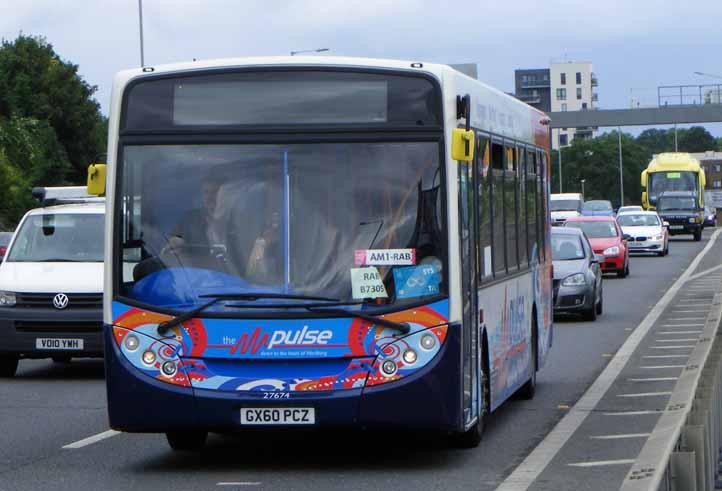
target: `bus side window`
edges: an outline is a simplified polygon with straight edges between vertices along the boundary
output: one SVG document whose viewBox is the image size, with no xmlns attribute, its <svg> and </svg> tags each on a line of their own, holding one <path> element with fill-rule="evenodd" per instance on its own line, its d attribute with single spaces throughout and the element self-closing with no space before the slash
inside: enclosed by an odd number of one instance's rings
<svg viewBox="0 0 722 491">
<path fill-rule="evenodd" d="M 526 208 L 527 220 L 528 248 L 530 259 L 533 263 L 539 259 L 538 239 L 538 233 L 537 225 L 538 221 L 537 188 L 537 153 L 532 149 L 527 150 L 526 173 L 526 180 L 527 184 L 526 191 Z"/>
<path fill-rule="evenodd" d="M 546 219 L 549 215 L 548 206 L 548 187 L 549 185 L 547 173 L 547 161 L 546 152 L 539 150 L 538 157 L 538 162 L 540 166 L 537 179 L 538 183 L 538 198 L 539 208 L 538 221 L 540 234 L 539 235 L 539 246 L 540 258 L 543 262 L 546 257 Z"/>
<path fill-rule="evenodd" d="M 480 282 L 484 279 L 493 275 L 492 253 L 492 241 L 491 190 L 491 143 L 488 136 L 480 132 L 476 135 L 478 146 L 476 153 L 477 163 L 477 187 L 476 191 L 478 210 L 477 216 L 478 236 L 478 250 L 477 254 L 478 276 Z"/>
<path fill-rule="evenodd" d="M 505 154 L 504 191 L 504 206 L 506 257 L 506 261 L 507 271 L 517 271 L 519 263 L 518 261 L 517 230 L 516 231 L 518 213 L 517 206 L 518 199 L 517 184 L 517 165 L 515 147 L 510 144 L 505 144 Z"/>
<path fill-rule="evenodd" d="M 493 231 L 492 238 L 492 249 L 493 271 L 495 277 L 503 276 L 506 272 L 505 255 L 504 220 L 504 197 L 503 193 L 504 181 L 504 147 L 500 142 L 492 141 L 491 148 L 491 206 L 492 227 Z"/>
<path fill-rule="evenodd" d="M 528 190 L 526 184 L 526 174 L 527 170 L 526 159 L 526 151 L 524 146 L 518 146 L 516 150 L 518 157 L 518 188 L 517 210 L 518 210 L 517 235 L 519 255 L 519 264 L 520 268 L 527 268 L 529 264 L 528 260 L 527 225 L 527 216 L 526 197 Z"/>
</svg>

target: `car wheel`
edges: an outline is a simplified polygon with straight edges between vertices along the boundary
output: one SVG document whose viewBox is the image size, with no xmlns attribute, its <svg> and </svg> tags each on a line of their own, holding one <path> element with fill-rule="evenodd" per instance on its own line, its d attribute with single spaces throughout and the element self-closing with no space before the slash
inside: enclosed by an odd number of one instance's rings
<svg viewBox="0 0 722 491">
<path fill-rule="evenodd" d="M 184 451 L 188 452 L 201 450 L 204 446 L 207 438 L 208 432 L 204 431 L 187 431 L 185 432 L 170 432 L 166 433 L 168 443 L 172 450 L 177 451 Z"/>
<path fill-rule="evenodd" d="M 599 301 L 596 307 L 596 313 L 597 315 L 601 315 L 603 312 L 603 292 L 604 291 L 600 292 L 600 296 Z"/>
<path fill-rule="evenodd" d="M 18 365 L 18 358 L 14 356 L 0 356 L 0 377 L 7 378 L 12 378 L 16 373 Z"/>
<path fill-rule="evenodd" d="M 625 265 L 624 267 L 617 271 L 617 276 L 620 278 L 625 278 L 628 274 L 629 270 L 628 265 Z"/>
<path fill-rule="evenodd" d="M 597 317 L 597 311 L 596 302 L 592 302 L 592 304 L 590 308 L 586 311 L 584 315 L 584 319 L 588 321 L 595 321 Z M 596 289 L 593 293 L 592 298 L 596 300 Z"/>
</svg>

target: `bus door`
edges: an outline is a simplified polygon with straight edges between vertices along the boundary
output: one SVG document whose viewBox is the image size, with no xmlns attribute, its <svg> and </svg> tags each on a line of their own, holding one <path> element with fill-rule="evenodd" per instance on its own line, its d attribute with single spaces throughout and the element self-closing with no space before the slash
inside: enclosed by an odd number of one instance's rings
<svg viewBox="0 0 722 491">
<path fill-rule="evenodd" d="M 472 163 L 468 162 L 459 162 L 458 169 L 458 180 L 459 196 L 458 210 L 461 275 L 462 317 L 462 354 L 464 423 L 467 428 L 475 419 L 479 413 L 479 342 L 477 318 L 476 247 L 475 233 L 476 213 L 474 190 L 476 159 Z"/>
</svg>

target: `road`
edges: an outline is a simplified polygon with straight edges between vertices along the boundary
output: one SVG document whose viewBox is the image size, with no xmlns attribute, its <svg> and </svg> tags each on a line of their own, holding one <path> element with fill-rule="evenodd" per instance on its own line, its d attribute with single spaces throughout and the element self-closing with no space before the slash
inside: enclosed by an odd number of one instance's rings
<svg viewBox="0 0 722 491">
<path fill-rule="evenodd" d="M 59 365 L 48 361 L 22 361 L 16 378 L 0 381 L 0 490 L 161 489 L 183 490 L 210 489 L 291 489 L 310 490 L 333 489 L 361 490 L 396 489 L 495 489 L 513 472 L 566 414 L 593 383 L 622 344 L 707 243 L 710 233 L 706 231 L 703 241 L 672 240 L 669 257 L 633 257 L 628 279 L 604 278 L 604 314 L 594 323 L 569 318 L 555 322 L 554 344 L 548 363 L 539 374 L 536 398 L 531 401 L 511 400 L 492 415 L 481 446 L 471 450 L 451 449 L 434 436 L 405 433 L 260 433 L 241 437 L 212 435 L 202 454 L 178 454 L 170 451 L 162 435 L 108 434 L 102 362 L 87 359 Z M 569 462 L 588 460 L 584 448 L 575 448 L 572 438 L 529 489 L 565 489 L 587 478 L 570 471 Z M 600 433 L 599 421 L 589 421 L 589 433 Z M 615 480 L 624 479 L 624 469 L 616 469 Z M 559 476 L 570 476 L 569 480 L 554 481 Z M 584 489 L 606 489 L 589 485 Z M 72 448 L 62 447 L 81 441 Z"/>
</svg>

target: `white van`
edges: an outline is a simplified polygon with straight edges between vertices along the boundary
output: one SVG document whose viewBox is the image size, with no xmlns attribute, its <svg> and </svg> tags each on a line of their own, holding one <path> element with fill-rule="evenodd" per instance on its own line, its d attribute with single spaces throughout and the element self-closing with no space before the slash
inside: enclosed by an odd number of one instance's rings
<svg viewBox="0 0 722 491">
<path fill-rule="evenodd" d="M 32 195 L 42 199 L 44 207 L 27 212 L 18 226 L 0 268 L 0 377 L 13 377 L 20 358 L 51 358 L 60 363 L 74 357 L 99 357 L 103 355 L 102 308 L 105 204 L 103 198 L 88 198 L 85 187 L 64 188 L 35 188 Z"/>
<path fill-rule="evenodd" d="M 579 216 L 581 215 L 581 211 L 584 201 L 582 195 L 579 193 L 558 193 L 550 195 L 550 208 L 552 225 L 562 225 L 569 218 Z"/>
</svg>

